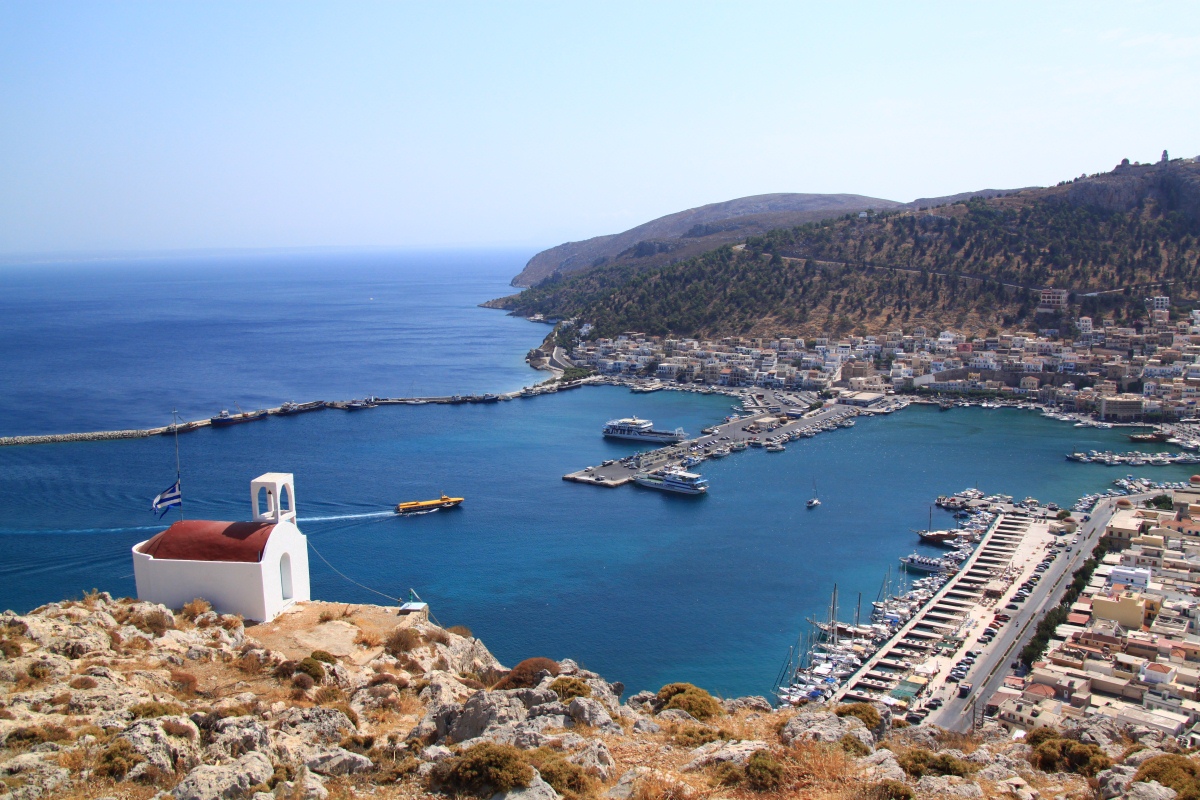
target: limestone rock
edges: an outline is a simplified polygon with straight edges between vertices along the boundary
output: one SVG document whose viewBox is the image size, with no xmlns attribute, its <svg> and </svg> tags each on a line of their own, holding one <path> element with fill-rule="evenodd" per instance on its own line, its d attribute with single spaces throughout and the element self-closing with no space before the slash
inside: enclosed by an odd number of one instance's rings
<svg viewBox="0 0 1200 800">
<path fill-rule="evenodd" d="M 837 743 L 846 735 L 854 736 L 869 748 L 874 749 L 875 737 L 862 721 L 853 716 L 840 717 L 826 710 L 816 712 L 801 712 L 792 717 L 780 732 L 780 737 L 784 744 L 790 745 L 797 740 L 804 739 L 828 743 Z"/>
<path fill-rule="evenodd" d="M 658 719 L 676 722 L 692 724 L 699 724 L 699 720 L 681 709 L 667 709 L 657 714 Z"/>
<path fill-rule="evenodd" d="M 320 777 L 310 772 L 306 766 L 301 766 L 297 771 L 295 779 L 291 781 L 284 781 L 277 785 L 275 793 L 267 795 L 272 800 L 280 798 L 287 798 L 291 800 L 326 800 L 329 793 Z"/>
<path fill-rule="evenodd" d="M 355 732 L 355 727 L 345 713 L 338 709 L 317 706 L 310 708 L 289 708 L 275 718 L 275 725 L 280 731 L 301 737 L 310 741 L 338 742 L 347 734 Z"/>
<path fill-rule="evenodd" d="M 455 676 L 443 671 L 432 671 L 427 677 L 429 684 L 419 692 L 419 699 L 428 704 L 453 704 L 461 703 L 472 694 L 475 690 L 461 683 Z"/>
<path fill-rule="evenodd" d="M 542 716 L 568 716 L 569 712 L 568 707 L 556 699 L 554 701 L 548 702 L 533 706 L 529 708 L 529 717 L 534 718 Z"/>
<path fill-rule="evenodd" d="M 491 800 L 560 800 L 560 795 L 541 777 L 536 768 L 529 786 L 522 788 L 518 787 L 506 792 L 499 792 L 493 795 Z"/>
<path fill-rule="evenodd" d="M 982 790 L 975 782 L 954 776 L 927 776 L 921 778 L 915 786 L 916 796 L 921 797 L 934 796 L 957 797 L 972 799 L 985 797 Z"/>
<path fill-rule="evenodd" d="M 128 742 L 145 760 L 132 768 L 127 776 L 133 780 L 156 771 L 170 775 L 178 769 L 189 770 L 200 763 L 198 746 L 199 730 L 191 720 L 185 717 L 161 717 L 163 718 L 138 720 L 117 736 Z"/>
<path fill-rule="evenodd" d="M 722 701 L 722 705 L 727 713 L 735 713 L 742 710 L 748 709 L 763 713 L 772 713 L 774 709 L 766 698 L 759 696 L 748 696 Z"/>
<path fill-rule="evenodd" d="M 230 717 L 219 720 L 213 725 L 210 735 L 210 745 L 206 752 L 210 754 L 219 753 L 226 758 L 237 758 L 249 752 L 258 751 L 270 754 L 271 748 L 270 732 L 266 726 L 255 717 L 248 716 Z"/>
<path fill-rule="evenodd" d="M 561 705 L 559 696 L 553 690 L 536 688 L 522 688 L 524 689 L 505 690 L 504 693 L 520 700 L 527 710 L 532 711 L 533 708 L 552 704 Z"/>
<path fill-rule="evenodd" d="M 636 733 L 657 733 L 662 730 L 661 726 L 649 719 L 645 718 L 638 718 L 635 722 L 632 729 Z"/>
<path fill-rule="evenodd" d="M 626 704 L 637 710 L 652 710 L 657 697 L 655 693 L 643 690 L 628 698 Z"/>
<path fill-rule="evenodd" d="M 437 745 L 432 745 L 426 747 L 421 750 L 420 757 L 422 760 L 436 763 L 451 757 L 453 754 L 449 748 Z"/>
<path fill-rule="evenodd" d="M 570 702 L 568 710 L 572 718 L 578 723 L 599 729 L 606 732 L 621 732 L 621 728 L 615 723 L 604 706 L 599 702 L 591 698 L 575 697 Z"/>
<path fill-rule="evenodd" d="M 4 787 L 7 781 L 1 779 L 15 779 L 21 784 L 14 788 L 11 795 L 16 800 L 33 800 L 45 796 L 55 796 L 59 788 L 65 786 L 71 776 L 70 771 L 54 763 L 55 754 L 28 752 L 16 756 L 0 764 L 0 787 Z"/>
<path fill-rule="evenodd" d="M 249 789 L 270 779 L 273 774 L 271 763 L 262 753 L 252 752 L 227 765 L 201 765 L 192 770 L 171 793 L 175 800 L 213 800 L 217 798 L 232 800 L 245 796 Z"/>
<path fill-rule="evenodd" d="M 1148 748 L 1136 752 L 1127 757 L 1123 762 L 1124 765 L 1135 767 L 1140 767 L 1145 761 L 1156 756 L 1163 755 L 1164 751 L 1154 748 Z"/>
<path fill-rule="evenodd" d="M 653 781 L 671 789 L 671 793 L 677 797 L 692 797 L 696 792 L 691 786 L 668 773 L 646 767 L 635 767 L 622 774 L 616 785 L 607 791 L 604 796 L 612 800 L 629 800 L 640 782 L 647 781 Z"/>
<path fill-rule="evenodd" d="M 448 734 L 462 712 L 462 707 L 456 704 L 434 704 L 427 708 L 426 712 L 416 726 L 407 735 L 408 740 L 417 740 L 425 742 L 434 742 L 443 740 Z"/>
<path fill-rule="evenodd" d="M 616 763 L 610 751 L 602 741 L 593 739 L 588 741 L 583 749 L 569 756 L 567 760 L 581 767 L 590 774 L 604 782 L 611 780 L 615 776 L 616 768 Z"/>
<path fill-rule="evenodd" d="M 745 766 L 752 754 L 768 747 L 766 742 L 758 740 L 751 740 L 735 742 L 717 740 L 696 748 L 689 753 L 690 761 L 682 767 L 682 771 L 692 771 L 723 762 L 731 762 Z"/>
<path fill-rule="evenodd" d="M 907 776 L 903 769 L 899 765 L 894 753 L 887 749 L 881 749 L 861 759 L 857 762 L 864 770 L 864 775 L 868 781 L 877 782 L 888 780 L 905 781 Z"/>
<path fill-rule="evenodd" d="M 1111 800 L 1122 795 L 1130 785 L 1133 777 L 1136 772 L 1136 768 L 1128 765 L 1117 765 L 1100 772 L 1095 776 L 1098 784 L 1097 795 L 1101 800 Z"/>
<path fill-rule="evenodd" d="M 340 747 L 333 747 L 319 751 L 305 761 L 305 766 L 312 771 L 319 774 L 329 776 L 336 776 L 353 774 L 370 771 L 374 768 L 373 762 L 365 756 L 344 749 Z"/>
<path fill-rule="evenodd" d="M 481 691 L 470 697 L 448 731 L 455 741 L 461 742 L 478 737 L 490 728 L 524 720 L 527 714 L 525 706 L 520 699 L 504 692 L 494 691 Z"/>
<path fill-rule="evenodd" d="M 1177 794 L 1174 789 L 1164 786 L 1156 781 L 1140 782 L 1131 784 L 1125 794 L 1121 796 L 1123 800 L 1174 800 Z"/>
</svg>

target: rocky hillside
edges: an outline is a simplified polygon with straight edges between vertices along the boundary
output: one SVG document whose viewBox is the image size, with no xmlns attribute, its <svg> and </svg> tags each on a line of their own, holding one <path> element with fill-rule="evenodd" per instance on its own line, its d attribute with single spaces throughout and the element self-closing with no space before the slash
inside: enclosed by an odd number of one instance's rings
<svg viewBox="0 0 1200 800">
<path fill-rule="evenodd" d="M 904 324 L 975 333 L 1035 324 L 1040 287 L 1057 286 L 1073 292 L 1079 312 L 1133 325 L 1145 318 L 1144 295 L 1162 290 L 1188 309 L 1200 299 L 1200 162 L 1190 159 L 1147 165 L 1121 164 L 1110 173 L 1082 177 L 1055 187 L 966 200 L 923 210 L 894 210 L 864 218 L 855 215 L 774 230 L 747 238 L 744 247 L 725 247 L 653 270 L 626 265 L 600 267 L 554 278 L 494 304 L 518 314 L 581 319 L 594 323 L 599 336 L 632 329 L 654 334 L 713 336 L 734 334 L 799 335 L 880 333 Z"/>
<path fill-rule="evenodd" d="M 78 601 L 49 604 L 26 615 L 0 614 L 0 799 L 151 798 L 191 799 L 490 797 L 507 800 L 699 800 L 710 797 L 867 798 L 1140 798 L 1150 800 L 1199 796 L 1200 761 L 1151 732 L 1098 721 L 1061 732 L 1038 728 L 1027 743 L 1015 743 L 997 727 L 966 737 L 892 719 L 886 707 L 867 705 L 776 711 L 761 697 L 720 700 L 687 683 L 623 697 L 624 688 L 568 660 L 528 659 L 507 670 L 464 628 L 448 630 L 396 616 L 393 608 L 309 603 L 267 625 L 245 628 L 240 618 L 216 615 L 200 600 L 178 611 L 99 593 Z"/>
</svg>

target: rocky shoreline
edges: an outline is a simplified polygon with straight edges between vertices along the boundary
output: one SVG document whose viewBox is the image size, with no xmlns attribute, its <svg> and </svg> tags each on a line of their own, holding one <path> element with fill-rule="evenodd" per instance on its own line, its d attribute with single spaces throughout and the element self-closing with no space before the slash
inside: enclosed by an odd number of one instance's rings
<svg viewBox="0 0 1200 800">
<path fill-rule="evenodd" d="M 1178 794 L 1150 778 L 1159 777 L 1190 797 L 1180 775 L 1200 764 L 1157 733 L 1093 719 L 1065 731 L 1036 730 L 1024 744 L 996 725 L 966 737 L 925 725 L 908 727 L 881 704 L 776 710 L 761 696 L 722 700 L 686 683 L 623 698 L 625 688 L 569 660 L 531 658 L 507 670 L 466 628 L 439 628 L 386 607 L 307 602 L 269 624 L 246 627 L 238 617 L 217 615 L 201 600 L 179 610 L 93 592 L 80 600 L 49 604 L 24 615 L 0 613 L 0 800 L 111 798 L 198 800 L 209 798 L 497 797 L 506 800 L 698 800 L 709 797 L 884 798 L 1132 798 L 1168 800 Z"/>
</svg>

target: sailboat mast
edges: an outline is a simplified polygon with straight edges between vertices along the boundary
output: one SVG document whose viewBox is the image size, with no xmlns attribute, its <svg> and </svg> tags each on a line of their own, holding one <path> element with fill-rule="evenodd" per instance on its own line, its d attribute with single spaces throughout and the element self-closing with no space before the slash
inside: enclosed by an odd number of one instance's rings
<svg viewBox="0 0 1200 800">
<path fill-rule="evenodd" d="M 181 475 L 180 456 L 178 435 L 179 431 L 179 425 L 177 417 L 177 409 L 172 409 L 172 415 L 175 444 L 175 448 L 177 472 L 177 488 L 181 491 Z M 180 502 L 179 509 L 181 522 L 183 519 L 182 501 L 180 496 Z"/>
</svg>

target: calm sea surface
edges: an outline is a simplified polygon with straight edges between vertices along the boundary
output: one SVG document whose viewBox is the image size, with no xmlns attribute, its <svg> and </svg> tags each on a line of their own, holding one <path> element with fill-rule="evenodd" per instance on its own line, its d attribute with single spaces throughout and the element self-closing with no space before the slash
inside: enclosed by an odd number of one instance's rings
<svg viewBox="0 0 1200 800">
<path fill-rule="evenodd" d="M 859 592 L 868 608 L 889 566 L 915 548 L 934 496 L 968 487 L 1067 503 L 1124 475 L 1127 469 L 1067 463 L 1062 454 L 1079 448 L 1130 449 L 1120 432 L 1077 428 L 1024 411 L 916 408 L 790 445 L 782 455 L 750 451 L 702 466 L 712 485 L 707 498 L 674 497 L 632 487 L 610 490 L 562 482 L 563 474 L 637 449 L 600 438 L 606 419 L 633 414 L 694 432 L 729 413 L 728 398 L 668 392 L 640 395 L 607 386 L 491 405 L 383 407 L 367 412 L 327 411 L 180 436 L 186 515 L 235 520 L 248 514 L 248 481 L 264 471 L 294 472 L 302 527 L 319 553 L 353 579 L 395 598 L 415 589 L 443 624 L 467 624 L 507 664 L 534 655 L 571 657 L 634 690 L 686 679 L 726 695 L 766 693 L 807 616 L 824 616 L 836 581 L 844 617 L 851 617 Z M 172 405 L 202 417 L 237 400 L 246 408 L 292 399 L 380 394 L 475 392 L 511 389 L 539 378 L 521 360 L 547 329 L 474 306 L 506 291 L 525 254 L 280 256 L 213 265 L 196 261 L 0 273 L 0 345 L 7 391 L 0 394 L 0 430 L 21 433 L 158 424 Z M 22 610 L 94 587 L 133 594 L 129 547 L 158 531 L 148 499 L 174 480 L 173 440 L 162 438 L 0 449 L 0 606 Z M 382 601 L 312 558 L 313 592 L 317 598 L 351 602 Z M 458 510 L 398 519 L 388 511 L 399 500 L 431 497 L 442 491 L 468 498 Z M 159 304 L 145 281 L 161 270 L 165 287 L 196 286 L 186 302 Z M 1142 474 L 1177 481 L 1190 469 L 1142 467 Z M 815 479 L 824 504 L 813 512 L 803 508 Z M 949 516 L 935 509 L 934 524 L 950 524 Z"/>
</svg>

